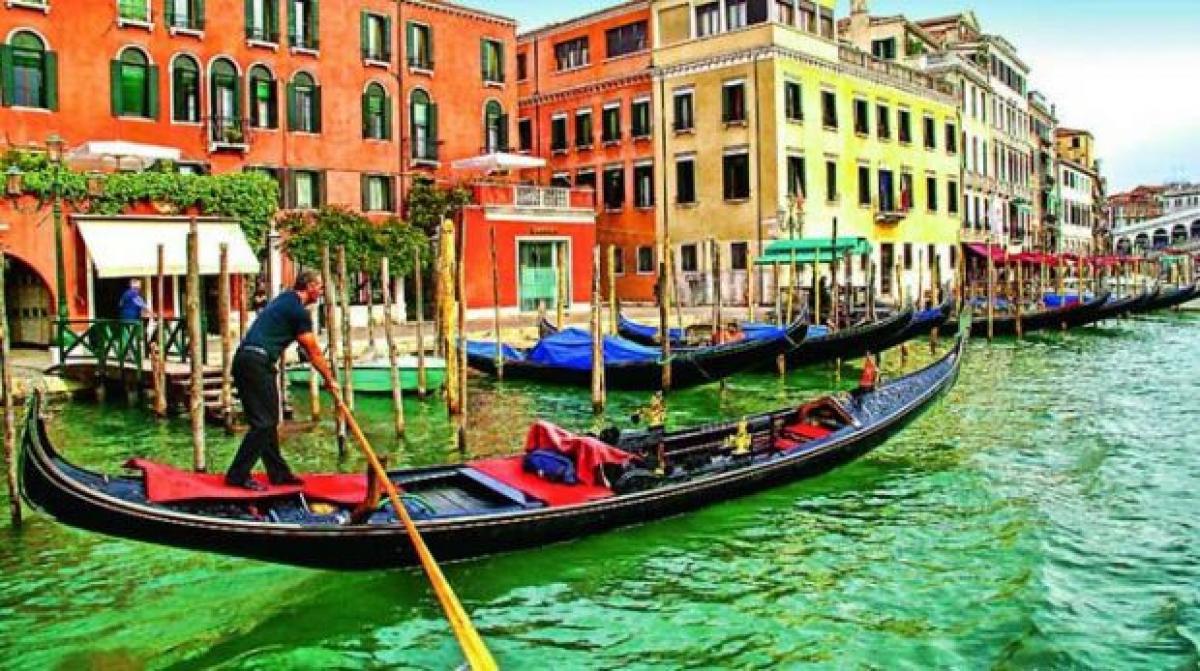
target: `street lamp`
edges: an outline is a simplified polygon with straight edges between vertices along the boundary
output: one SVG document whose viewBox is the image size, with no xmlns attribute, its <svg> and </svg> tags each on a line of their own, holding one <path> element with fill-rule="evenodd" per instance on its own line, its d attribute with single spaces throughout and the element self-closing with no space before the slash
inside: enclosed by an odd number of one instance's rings
<svg viewBox="0 0 1200 671">
<path fill-rule="evenodd" d="M 60 329 L 64 328 L 68 317 L 68 311 L 66 297 L 66 276 L 63 240 L 63 218 L 61 188 L 61 176 L 65 143 L 63 139 L 56 134 L 52 134 L 46 141 L 47 153 L 51 174 L 50 191 L 53 204 L 53 216 L 55 231 L 57 310 Z"/>
</svg>

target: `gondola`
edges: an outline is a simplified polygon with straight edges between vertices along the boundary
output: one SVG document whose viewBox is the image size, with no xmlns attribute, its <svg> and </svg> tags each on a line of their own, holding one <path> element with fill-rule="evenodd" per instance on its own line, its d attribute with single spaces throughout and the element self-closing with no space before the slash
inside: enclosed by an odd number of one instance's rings
<svg viewBox="0 0 1200 671">
<path fill-rule="evenodd" d="M 1050 329 L 1067 329 L 1077 327 L 1095 321 L 1101 309 L 1108 301 L 1110 294 L 1106 293 L 1089 301 L 1071 303 L 1064 307 L 1030 312 L 1021 316 L 1021 333 L 1029 333 Z M 1017 318 L 1012 312 L 993 316 L 992 331 L 995 337 L 1013 336 L 1017 335 Z M 975 317 L 972 324 L 972 335 L 985 338 L 988 334 L 988 321 L 986 317 Z"/>
<path fill-rule="evenodd" d="M 883 351 L 907 342 L 916 338 L 928 335 L 933 331 L 947 324 L 951 319 L 955 304 L 955 297 L 949 293 L 940 305 L 915 313 L 909 324 L 890 339 L 883 341 L 875 351 Z"/>
<path fill-rule="evenodd" d="M 772 337 L 685 350 L 673 353 L 670 362 L 672 388 L 684 388 L 720 380 L 758 365 L 792 349 L 805 338 L 808 326 L 798 321 L 786 329 L 776 329 Z M 591 385 L 591 335 L 579 329 L 566 329 L 541 340 L 536 347 L 525 349 L 504 346 L 504 378 L 509 379 L 525 379 L 539 382 L 586 386 Z M 662 363 L 659 350 L 638 345 L 615 336 L 606 336 L 604 340 L 605 358 L 605 384 L 612 389 L 635 390 L 658 390 L 662 388 Z M 498 374 L 495 342 L 469 342 L 467 349 L 468 366 L 489 375 Z"/>
<path fill-rule="evenodd" d="M 391 471 L 391 475 L 429 548 L 439 560 L 457 560 L 539 546 L 675 515 L 818 474 L 861 456 L 901 429 L 954 384 L 964 355 L 965 336 L 938 361 L 917 372 L 881 383 L 876 389 L 836 394 L 813 402 L 728 423 L 665 433 L 660 429 L 608 432 L 608 443 L 538 422 L 530 431 L 525 454 L 447 466 Z M 186 490 L 172 502 L 157 501 L 181 478 L 220 477 L 176 473 L 162 466 L 139 462 L 143 475 L 109 477 L 70 464 L 50 445 L 39 399 L 29 404 L 22 448 L 21 489 L 28 502 L 67 525 L 129 539 L 320 569 L 359 570 L 412 566 L 416 558 L 403 527 L 364 476 L 340 476 L 359 480 L 364 505 L 352 506 L 335 496 L 273 488 L 246 498 L 188 499 Z M 549 449 L 578 467 L 577 484 L 554 483 L 523 469 L 522 463 Z"/>
<path fill-rule="evenodd" d="M 1138 314 L 1144 314 L 1180 306 L 1200 296 L 1200 284 L 1194 284 L 1189 286 L 1160 289 L 1157 295 L 1134 313 Z"/>
<path fill-rule="evenodd" d="M 627 318 L 622 314 L 618 314 L 618 334 L 629 341 L 646 346 L 655 347 L 660 347 L 659 331 L 658 327 L 643 325 Z M 777 332 L 779 327 L 772 324 L 756 322 L 743 322 L 739 324 L 740 331 L 746 338 L 754 340 L 772 337 Z M 696 347 L 688 339 L 687 329 L 669 328 L 672 348 L 678 350 Z"/>
<path fill-rule="evenodd" d="M 895 313 L 887 318 L 831 332 L 823 327 L 814 333 L 815 329 L 810 329 L 810 335 L 797 347 L 787 353 L 786 362 L 789 369 L 840 359 L 847 360 L 858 358 L 872 352 L 878 352 L 895 344 L 898 336 L 909 327 L 914 318 L 914 310 L 910 307 Z"/>
<path fill-rule="evenodd" d="M 1127 316 L 1136 312 L 1144 305 L 1154 298 L 1157 292 L 1148 290 L 1138 294 L 1117 298 L 1112 298 L 1098 311 L 1094 321 L 1103 321 Z"/>
</svg>

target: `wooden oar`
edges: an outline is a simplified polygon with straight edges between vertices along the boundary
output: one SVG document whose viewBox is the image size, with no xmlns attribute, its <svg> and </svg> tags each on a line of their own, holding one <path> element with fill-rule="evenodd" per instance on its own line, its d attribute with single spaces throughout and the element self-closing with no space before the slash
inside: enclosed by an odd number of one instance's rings
<svg viewBox="0 0 1200 671">
<path fill-rule="evenodd" d="M 491 671 L 499 668 L 428 548 L 403 504 L 395 487 L 362 431 L 352 413 L 346 405 L 339 390 L 335 388 L 330 390 L 338 410 L 356 439 L 376 476 L 385 488 L 392 505 L 402 522 L 458 641 L 470 668 L 474 671 Z"/>
</svg>

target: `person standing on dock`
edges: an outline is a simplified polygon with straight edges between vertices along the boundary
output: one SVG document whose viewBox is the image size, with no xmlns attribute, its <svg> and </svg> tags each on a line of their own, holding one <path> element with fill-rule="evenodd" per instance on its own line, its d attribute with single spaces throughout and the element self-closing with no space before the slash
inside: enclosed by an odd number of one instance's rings
<svg viewBox="0 0 1200 671">
<path fill-rule="evenodd" d="M 294 342 L 298 343 L 330 389 L 335 385 L 331 371 L 314 334 L 310 313 L 306 308 L 320 300 L 324 290 L 323 281 L 319 273 L 304 270 L 297 278 L 291 291 L 285 291 L 269 302 L 259 314 L 236 352 L 232 366 L 232 372 L 249 428 L 225 476 L 226 485 L 261 491 L 263 486 L 251 478 L 251 468 L 262 458 L 270 482 L 277 485 L 302 484 L 301 480 L 294 475 L 280 452 L 278 431 L 279 417 L 279 392 L 277 384 L 277 364 L 285 350 Z"/>
<path fill-rule="evenodd" d="M 117 308 L 118 318 L 122 321 L 135 322 L 151 316 L 150 307 L 141 293 L 141 281 L 135 278 L 130 280 L 129 286 L 119 299 Z"/>
</svg>

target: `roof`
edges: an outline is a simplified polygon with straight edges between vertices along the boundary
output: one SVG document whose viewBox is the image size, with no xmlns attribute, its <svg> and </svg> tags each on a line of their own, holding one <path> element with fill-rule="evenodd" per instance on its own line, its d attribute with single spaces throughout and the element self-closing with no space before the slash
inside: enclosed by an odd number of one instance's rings
<svg viewBox="0 0 1200 671">
<path fill-rule="evenodd" d="M 531 29 L 518 35 L 518 42 L 526 41 L 553 33 L 576 29 L 593 22 L 635 10 L 644 8 L 648 10 L 650 6 L 649 0 L 631 0 L 626 2 Z"/>
</svg>

